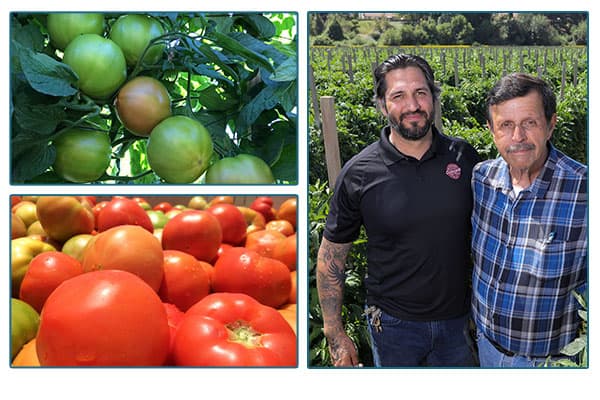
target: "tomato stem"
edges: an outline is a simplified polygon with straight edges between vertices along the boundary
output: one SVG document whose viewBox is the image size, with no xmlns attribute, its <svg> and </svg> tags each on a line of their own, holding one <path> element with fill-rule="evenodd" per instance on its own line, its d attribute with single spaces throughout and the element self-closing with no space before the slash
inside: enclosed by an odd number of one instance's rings
<svg viewBox="0 0 600 400">
<path fill-rule="evenodd" d="M 261 347 L 261 334 L 252 329 L 245 321 L 238 320 L 234 322 L 225 326 L 228 331 L 229 337 L 230 342 L 238 343 L 248 348 L 252 348 Z"/>
</svg>

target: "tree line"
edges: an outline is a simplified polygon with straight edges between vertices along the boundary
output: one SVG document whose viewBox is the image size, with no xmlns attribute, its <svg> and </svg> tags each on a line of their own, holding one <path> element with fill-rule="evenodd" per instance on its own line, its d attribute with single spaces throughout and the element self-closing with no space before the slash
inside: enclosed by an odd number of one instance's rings
<svg viewBox="0 0 600 400">
<path fill-rule="evenodd" d="M 408 14 L 394 13 L 311 13 L 309 17 L 310 25 L 310 45 L 332 46 L 337 45 L 367 46 L 432 45 L 477 45 L 546 46 L 569 45 L 587 45 L 588 31 L 588 12 L 572 13 L 540 13 L 522 12 L 516 13 L 505 12 L 501 13 L 412 13 Z"/>
</svg>

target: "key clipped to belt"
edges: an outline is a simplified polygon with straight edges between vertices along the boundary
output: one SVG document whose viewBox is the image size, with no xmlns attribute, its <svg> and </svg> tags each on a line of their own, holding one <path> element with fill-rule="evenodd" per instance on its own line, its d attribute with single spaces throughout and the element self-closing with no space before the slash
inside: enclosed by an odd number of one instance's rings
<svg viewBox="0 0 600 400">
<path fill-rule="evenodd" d="M 381 332 L 382 330 L 381 324 L 380 321 L 381 313 L 382 313 L 381 309 L 375 306 L 368 306 L 362 315 L 366 316 L 369 320 L 371 325 L 375 330 L 377 332 Z"/>
</svg>

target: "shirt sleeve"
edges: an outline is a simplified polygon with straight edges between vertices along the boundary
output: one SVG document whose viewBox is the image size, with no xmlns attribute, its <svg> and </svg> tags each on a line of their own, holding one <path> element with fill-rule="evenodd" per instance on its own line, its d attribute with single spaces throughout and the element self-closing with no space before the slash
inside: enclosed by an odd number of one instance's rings
<svg viewBox="0 0 600 400">
<path fill-rule="evenodd" d="M 326 220 L 326 224 L 323 235 L 327 240 L 336 243 L 349 243 L 355 241 L 359 235 L 362 222 L 362 218 L 360 210 L 360 180 L 355 174 L 353 179 L 352 169 L 344 168 L 338 177 L 332 198 L 330 204 L 330 209 Z"/>
</svg>

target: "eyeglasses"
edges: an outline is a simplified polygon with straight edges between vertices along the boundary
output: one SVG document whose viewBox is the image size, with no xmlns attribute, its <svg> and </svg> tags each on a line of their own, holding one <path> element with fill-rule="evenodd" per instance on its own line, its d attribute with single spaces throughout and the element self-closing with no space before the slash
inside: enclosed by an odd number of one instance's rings
<svg viewBox="0 0 600 400">
<path fill-rule="evenodd" d="M 505 136 L 513 135 L 517 126 L 519 126 L 523 131 L 528 132 L 534 131 L 539 129 L 540 124 L 537 120 L 533 119 L 527 119 L 518 124 L 512 121 L 504 121 L 498 126 L 496 130 L 500 135 Z"/>
</svg>

